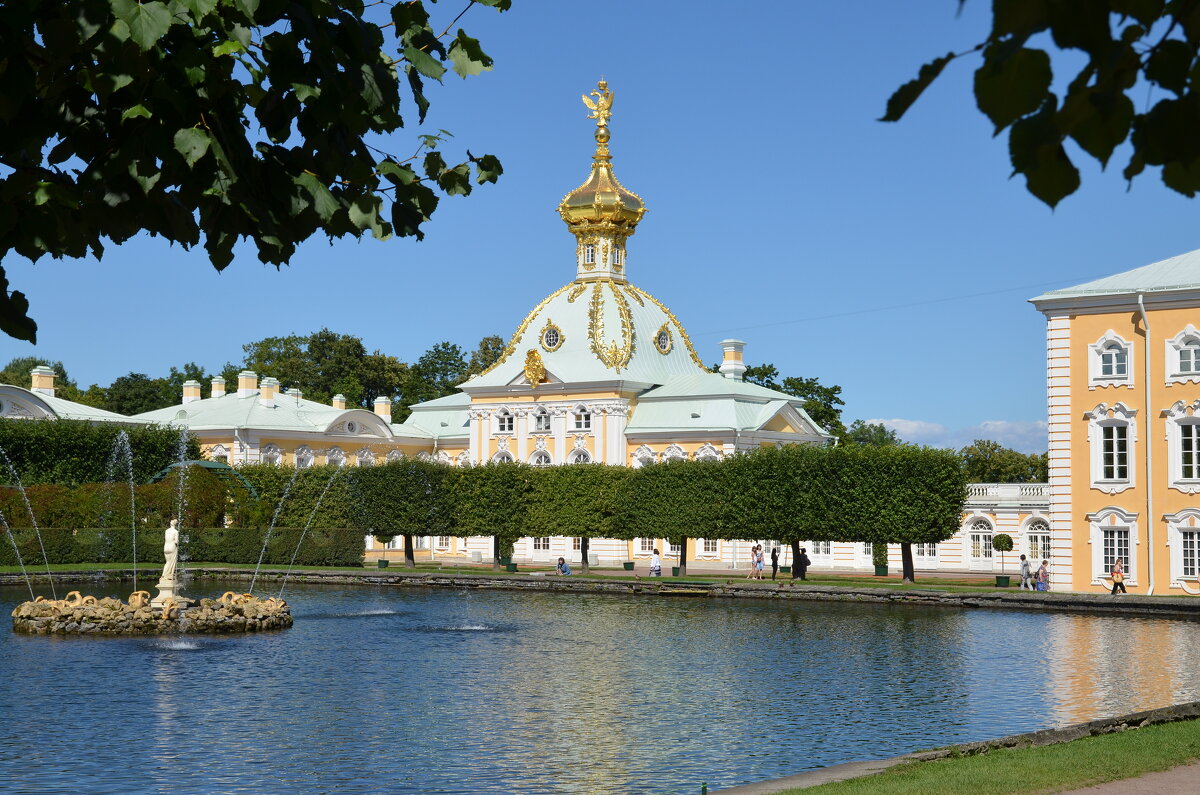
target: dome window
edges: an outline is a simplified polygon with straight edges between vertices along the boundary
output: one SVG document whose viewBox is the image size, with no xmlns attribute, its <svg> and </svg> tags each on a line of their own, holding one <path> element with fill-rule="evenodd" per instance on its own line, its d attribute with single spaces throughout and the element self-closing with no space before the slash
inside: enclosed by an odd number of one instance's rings
<svg viewBox="0 0 1200 795">
<path fill-rule="evenodd" d="M 595 264 L 595 244 L 589 243 L 584 245 L 584 260 L 585 264 Z"/>
<path fill-rule="evenodd" d="M 662 354 L 668 354 L 671 350 L 673 346 L 673 338 L 669 329 L 665 323 L 659 330 L 655 337 L 655 348 Z"/>
<path fill-rule="evenodd" d="M 542 347 L 548 352 L 552 352 L 560 348 L 564 340 L 564 336 L 560 328 L 548 321 L 542 332 L 541 339 Z"/>
</svg>

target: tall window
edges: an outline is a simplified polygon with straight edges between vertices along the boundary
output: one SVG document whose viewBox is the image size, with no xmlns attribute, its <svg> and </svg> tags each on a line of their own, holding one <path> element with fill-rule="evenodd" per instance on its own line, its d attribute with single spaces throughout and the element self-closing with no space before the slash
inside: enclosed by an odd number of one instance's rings
<svg viewBox="0 0 1200 795">
<path fill-rule="evenodd" d="M 639 546 L 639 552 L 645 554 L 651 554 L 655 545 L 655 539 L 649 538 L 638 538 Z"/>
<path fill-rule="evenodd" d="M 870 558 L 873 554 L 873 542 L 863 542 L 862 545 L 862 555 Z"/>
<path fill-rule="evenodd" d="M 1100 375 L 1104 377 L 1127 377 L 1128 356 L 1125 347 L 1117 343 L 1110 343 L 1102 349 L 1100 357 Z"/>
<path fill-rule="evenodd" d="M 715 539 L 703 539 L 703 552 L 706 554 L 717 554 L 718 550 L 718 541 Z"/>
<path fill-rule="evenodd" d="M 582 537 L 572 537 L 572 551 L 581 551 L 582 547 Z"/>
<path fill-rule="evenodd" d="M 549 413 L 543 408 L 539 408 L 534 415 L 534 428 L 535 432 L 548 432 L 551 430 Z"/>
<path fill-rule="evenodd" d="M 1050 559 L 1050 531 L 1049 526 L 1046 522 L 1038 520 L 1030 523 L 1027 530 L 1028 557 L 1037 561 Z"/>
<path fill-rule="evenodd" d="M 327 454 L 327 463 L 332 466 L 341 467 L 345 466 L 345 454 L 339 447 L 332 447 Z"/>
<path fill-rule="evenodd" d="M 1196 373 L 1200 373 L 1200 340 L 1190 339 L 1185 344 L 1179 351 L 1179 372 L 1192 374 Z"/>
<path fill-rule="evenodd" d="M 268 444 L 263 450 L 262 457 L 263 463 L 271 465 L 279 465 L 282 460 L 282 452 L 280 448 L 273 444 Z"/>
<path fill-rule="evenodd" d="M 533 537 L 533 549 L 536 551 L 548 551 L 550 548 L 550 537 Z"/>
<path fill-rule="evenodd" d="M 575 412 L 574 429 L 578 431 L 581 430 L 590 430 L 592 426 L 592 420 L 591 413 L 582 407 L 578 407 Z"/>
<path fill-rule="evenodd" d="M 970 530 L 971 557 L 979 559 L 991 558 L 993 556 L 992 541 L 993 537 L 991 524 L 986 520 L 980 519 L 972 523 Z"/>
<path fill-rule="evenodd" d="M 1181 541 L 1182 565 L 1182 573 L 1184 577 L 1193 578 L 1197 577 L 1197 572 L 1200 567 L 1200 555 L 1198 555 L 1200 533 L 1193 531 L 1183 531 L 1180 533 Z"/>
<path fill-rule="evenodd" d="M 1200 479 L 1200 424 L 1193 422 L 1179 424 L 1180 442 L 1180 473 L 1182 479 Z"/>
<path fill-rule="evenodd" d="M 511 433 L 514 429 L 514 417 L 508 410 L 502 409 L 497 415 L 497 431 L 501 433 Z"/>
<path fill-rule="evenodd" d="M 1103 529 L 1103 572 L 1111 572 L 1116 560 L 1120 559 L 1126 573 L 1130 573 L 1129 546 L 1129 530 L 1125 528 Z"/>
<path fill-rule="evenodd" d="M 814 541 L 812 544 L 812 554 L 815 556 L 831 556 L 831 541 Z"/>
<path fill-rule="evenodd" d="M 1101 427 L 1102 449 L 1102 477 L 1106 480 L 1128 480 L 1128 425 L 1106 425 Z"/>
<path fill-rule="evenodd" d="M 584 262 L 588 264 L 593 264 L 595 261 L 595 245 L 590 243 L 584 245 Z"/>
<path fill-rule="evenodd" d="M 312 467 L 315 459 L 312 450 L 307 446 L 302 446 L 296 450 L 295 457 L 295 466 L 300 469 Z"/>
</svg>

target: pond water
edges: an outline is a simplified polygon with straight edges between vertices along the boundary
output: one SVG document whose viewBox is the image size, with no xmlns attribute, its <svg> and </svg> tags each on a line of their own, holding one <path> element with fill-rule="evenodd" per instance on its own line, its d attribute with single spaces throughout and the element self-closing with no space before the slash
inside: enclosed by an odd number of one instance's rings
<svg viewBox="0 0 1200 795">
<path fill-rule="evenodd" d="M 647 598 L 396 588 L 298 586 L 288 591 L 296 620 L 291 630 L 258 636 L 117 639 L 28 637 L 0 629 L 0 779 L 8 790 L 53 793 L 699 793 L 701 781 L 713 788 L 771 778 L 856 759 L 882 758 L 918 749 L 1027 731 L 1200 698 L 1200 636 L 1195 622 L 867 605 Z M 237 585 L 208 582 L 191 587 L 190 595 L 216 595 Z M 1 588 L 4 620 L 25 591 Z"/>
</svg>

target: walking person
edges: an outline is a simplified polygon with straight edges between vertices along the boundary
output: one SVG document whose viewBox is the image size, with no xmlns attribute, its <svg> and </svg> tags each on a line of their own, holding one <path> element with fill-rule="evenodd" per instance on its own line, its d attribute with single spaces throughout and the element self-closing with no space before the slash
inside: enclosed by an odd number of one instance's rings
<svg viewBox="0 0 1200 795">
<path fill-rule="evenodd" d="M 775 581 L 779 566 L 779 550 L 776 546 L 771 552 L 772 580 Z"/>
<path fill-rule="evenodd" d="M 1113 583 L 1111 595 L 1115 595 L 1119 592 L 1123 594 L 1127 593 L 1126 587 L 1124 581 L 1123 563 L 1121 558 L 1117 557 L 1114 563 L 1111 573 L 1111 578 Z"/>
<path fill-rule="evenodd" d="M 650 563 L 649 576 L 654 577 L 661 577 L 661 561 L 659 549 L 654 548 Z"/>
<path fill-rule="evenodd" d="M 755 550 L 755 579 L 759 580 L 763 579 L 764 565 L 764 559 L 763 548 L 761 544 L 757 544 Z"/>
<path fill-rule="evenodd" d="M 806 580 L 807 569 L 811 565 L 811 561 L 807 554 L 806 548 L 801 548 L 799 557 L 794 561 L 793 574 L 793 579 Z"/>
<path fill-rule="evenodd" d="M 1043 560 L 1041 565 L 1036 573 L 1036 591 L 1048 592 L 1049 582 L 1048 560 Z"/>
<path fill-rule="evenodd" d="M 1020 557 L 1020 565 L 1021 589 L 1035 590 L 1034 574 L 1031 562 L 1027 560 L 1026 556 L 1022 554 Z"/>
</svg>

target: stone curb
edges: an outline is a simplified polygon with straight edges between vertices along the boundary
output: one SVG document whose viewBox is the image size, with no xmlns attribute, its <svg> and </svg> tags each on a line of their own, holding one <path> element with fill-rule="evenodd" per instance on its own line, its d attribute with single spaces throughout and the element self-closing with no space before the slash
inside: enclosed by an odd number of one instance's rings
<svg viewBox="0 0 1200 795">
<path fill-rule="evenodd" d="M 1003 737 L 991 740 L 959 744 L 931 750 L 912 753 L 883 760 L 846 763 L 787 777 L 711 791 L 723 795 L 769 795 L 791 789 L 805 788 L 872 775 L 904 763 L 934 761 L 956 756 L 969 756 L 1002 749 L 1038 747 L 1065 743 L 1084 738 L 1183 720 L 1200 719 L 1200 700 L 1108 718 L 1104 718 L 1056 729 L 1049 729 Z"/>
<path fill-rule="evenodd" d="M 880 588 L 755 583 L 736 580 L 721 582 L 673 582 L 669 579 L 620 580 L 612 578 L 559 577 L 551 575 L 534 576 L 368 570 L 360 572 L 302 570 L 290 572 L 289 582 L 306 583 L 419 586 L 511 590 L 538 590 L 562 593 L 600 593 L 701 598 L 707 597 L 833 601 L 992 609 L 1047 610 L 1152 617 L 1182 617 L 1200 619 L 1200 599 L 1192 597 L 1150 597 L 1134 595 L 1115 597 L 1105 594 L 1016 592 L 945 592 L 933 590 L 892 590 Z M 55 573 L 55 582 L 95 583 L 132 580 L 132 570 L 116 569 Z M 206 567 L 187 570 L 192 577 L 247 580 L 253 576 L 252 570 Z M 281 568 L 261 569 L 259 580 L 278 582 L 286 572 Z M 20 574 L 0 574 L 0 585 L 23 585 Z M 31 574 L 36 582 L 45 582 L 46 575 Z M 138 572 L 152 580 L 154 572 L 149 569 Z"/>
</svg>

